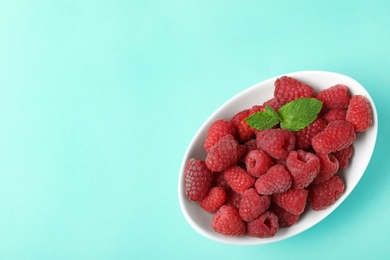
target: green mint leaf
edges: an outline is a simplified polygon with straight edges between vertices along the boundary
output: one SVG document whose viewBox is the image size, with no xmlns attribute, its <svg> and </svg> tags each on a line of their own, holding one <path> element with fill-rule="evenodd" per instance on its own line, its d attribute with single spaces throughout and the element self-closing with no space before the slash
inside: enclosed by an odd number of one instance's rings
<svg viewBox="0 0 390 260">
<path fill-rule="evenodd" d="M 288 103 L 281 107 L 278 111 L 278 113 L 281 119 L 281 125 L 280 123 L 281 128 L 287 129 L 291 131 L 297 131 L 303 129 L 309 125 L 317 118 L 318 114 L 321 110 L 322 106 L 322 102 L 314 98 L 299 98 Z"/>
<path fill-rule="evenodd" d="M 257 112 L 250 116 L 250 117 L 246 118 L 246 122 L 253 128 L 257 129 L 258 130 L 264 130 L 272 127 L 279 123 L 281 119 L 280 118 L 277 112 L 273 109 L 267 104 L 266 105 L 266 110 L 264 111 Z"/>
</svg>

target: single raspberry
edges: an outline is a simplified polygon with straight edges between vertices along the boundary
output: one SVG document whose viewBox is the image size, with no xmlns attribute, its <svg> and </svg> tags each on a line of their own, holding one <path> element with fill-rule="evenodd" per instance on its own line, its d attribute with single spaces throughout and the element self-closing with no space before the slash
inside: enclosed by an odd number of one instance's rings
<svg viewBox="0 0 390 260">
<path fill-rule="evenodd" d="M 243 156 L 241 157 L 240 161 L 245 164 L 246 157 L 251 151 L 256 150 L 257 150 L 256 140 L 255 139 L 251 139 L 249 140 L 243 144 L 245 148 L 245 152 Z"/>
<path fill-rule="evenodd" d="M 373 118 L 373 114 L 371 106 L 368 100 L 368 99 L 363 96 L 359 95 L 356 95 L 351 98 L 347 111 L 346 117 L 346 121 L 352 124 L 353 125 L 356 132 L 363 132 L 369 128 L 371 126 Z"/>
<path fill-rule="evenodd" d="M 303 189 L 295 190 L 297 189 L 290 189 L 282 193 L 273 194 L 271 197 L 271 201 L 276 204 L 280 207 L 295 215 L 299 215 L 304 211 L 308 194 L 308 191 Z"/>
<path fill-rule="evenodd" d="M 250 109 L 246 109 L 239 112 L 232 117 L 230 121 L 231 125 L 236 129 L 237 135 L 237 139 L 242 143 L 243 143 L 253 138 L 255 135 L 254 129 L 249 126 L 245 119 L 251 115 L 251 111 Z"/>
<path fill-rule="evenodd" d="M 276 164 L 269 169 L 266 174 L 262 175 L 256 180 L 255 185 L 256 190 L 259 194 L 266 195 L 271 195 L 276 193 L 280 193 L 286 191 L 291 187 L 292 183 L 292 178 L 290 174 L 283 165 Z"/>
<path fill-rule="evenodd" d="M 289 227 L 296 223 L 298 221 L 299 217 L 299 215 L 295 215 L 280 207 L 274 203 L 271 203 L 269 210 L 273 212 L 277 215 L 279 224 L 279 227 Z"/>
<path fill-rule="evenodd" d="M 262 106 L 264 107 L 265 110 L 265 105 L 267 104 L 276 111 L 278 111 L 283 105 L 278 103 L 275 98 L 272 98 L 268 100 L 269 101 L 264 102 Z"/>
<path fill-rule="evenodd" d="M 208 212 L 213 213 L 217 211 L 224 203 L 226 199 L 226 193 L 224 189 L 220 187 L 214 187 L 209 190 L 209 191 L 206 195 L 206 196 L 202 198 L 199 202 L 199 204 L 202 208 Z"/>
<path fill-rule="evenodd" d="M 355 135 L 354 127 L 349 123 L 345 121 L 335 121 L 328 124 L 326 128 L 312 139 L 312 146 L 317 153 L 330 153 L 338 151 L 343 149 L 349 146 L 353 143 L 356 138 L 356 133 Z"/>
<path fill-rule="evenodd" d="M 279 228 L 278 218 L 276 214 L 270 211 L 264 211 L 266 212 L 262 213 L 259 217 L 252 221 L 248 223 L 247 224 L 247 235 L 251 237 L 263 238 L 272 237 L 276 234 Z"/>
<path fill-rule="evenodd" d="M 240 206 L 242 199 L 243 195 L 238 193 L 231 189 L 229 189 L 226 193 L 226 198 L 225 205 L 231 206 L 237 209 L 238 210 Z"/>
<path fill-rule="evenodd" d="M 211 182 L 211 187 L 220 187 L 224 189 L 224 190 L 228 190 L 229 188 L 229 186 L 226 181 L 224 177 L 223 172 L 214 172 L 213 175 L 212 184 Z"/>
<path fill-rule="evenodd" d="M 261 105 L 254 105 L 249 111 L 249 116 L 250 116 L 257 112 L 264 111 L 265 111 L 265 106 L 263 105 L 259 106 Z"/>
<path fill-rule="evenodd" d="M 239 213 L 241 217 L 243 220 L 248 222 L 253 220 L 268 209 L 270 205 L 270 197 L 268 196 L 260 196 L 253 187 L 244 192 L 239 209 Z"/>
<path fill-rule="evenodd" d="M 218 210 L 213 217 L 211 225 L 213 229 L 217 232 L 227 236 L 241 236 L 245 234 L 246 227 L 244 222 L 239 215 L 238 210 L 234 207 L 223 205 Z"/>
<path fill-rule="evenodd" d="M 338 84 L 333 86 L 326 89 L 320 91 L 317 96 L 317 99 L 323 102 L 323 108 L 327 109 L 336 108 L 347 108 L 351 97 L 351 95 L 347 86 L 340 84 Z"/>
<path fill-rule="evenodd" d="M 312 183 L 315 184 L 319 184 L 329 179 L 335 174 L 336 174 L 339 168 L 339 162 L 336 157 L 332 154 L 317 154 L 318 159 L 319 157 L 320 163 L 320 170 L 318 174 L 315 178 Z"/>
<path fill-rule="evenodd" d="M 332 108 L 334 109 L 330 109 L 326 114 L 325 113 L 322 117 L 329 123 L 334 121 L 343 120 L 345 121 L 346 117 L 347 110 L 346 109 L 338 108 Z"/>
<path fill-rule="evenodd" d="M 295 132 L 296 140 L 296 149 L 307 149 L 312 146 L 311 145 L 312 138 L 325 129 L 327 124 L 326 120 L 320 117 L 319 117 L 308 126 L 299 131 Z"/>
<path fill-rule="evenodd" d="M 286 76 L 282 76 L 275 81 L 275 85 L 274 96 L 275 99 L 279 104 L 283 105 L 298 98 L 310 98 L 314 97 L 314 92 L 313 88 L 309 85 L 298 80 L 294 78 Z"/>
<path fill-rule="evenodd" d="M 242 194 L 248 189 L 253 186 L 253 185 L 255 181 L 254 177 L 252 176 L 248 173 L 242 168 L 238 166 L 233 166 L 224 170 L 224 177 L 226 181 L 233 190 L 241 194 Z"/>
<path fill-rule="evenodd" d="M 237 140 L 236 141 L 232 135 L 229 134 L 224 136 L 212 147 L 210 151 L 207 155 L 205 161 L 207 166 L 211 171 L 216 172 L 222 171 L 230 166 L 235 165 L 244 153 L 245 151 L 245 147 L 239 144 Z"/>
<path fill-rule="evenodd" d="M 287 158 L 289 152 L 294 150 L 295 146 L 296 140 L 294 133 L 285 129 L 277 128 L 275 129 L 268 129 L 261 131 L 256 132 L 256 143 L 258 148 L 265 151 L 272 157 L 276 159 L 283 159 Z"/>
<path fill-rule="evenodd" d="M 247 172 L 251 174 L 253 176 L 258 177 L 266 173 L 269 168 L 274 165 L 274 162 L 271 156 L 270 156 L 265 152 L 261 150 L 255 149 L 257 150 L 253 150 L 247 154 L 245 161 L 246 167 Z"/>
<path fill-rule="evenodd" d="M 246 152 L 248 153 L 253 150 L 257 149 L 256 142 L 256 140 L 254 139 L 252 139 L 244 143 L 244 145 L 246 148 Z"/>
<path fill-rule="evenodd" d="M 209 152 L 214 145 L 224 136 L 228 134 L 230 134 L 235 137 L 236 133 L 235 128 L 231 125 L 229 121 L 223 119 L 219 119 L 214 122 L 210 127 L 207 133 L 204 144 L 204 149 L 205 147 L 206 152 Z"/>
<path fill-rule="evenodd" d="M 309 192 L 308 198 L 310 202 L 311 206 L 314 210 L 321 210 L 326 208 L 333 204 L 344 192 L 345 187 L 344 182 L 338 175 L 334 175 L 328 180 L 320 184 L 311 186 Z"/>
<path fill-rule="evenodd" d="M 337 159 L 339 163 L 339 170 L 343 170 L 344 169 L 349 165 L 349 161 L 352 156 L 354 148 L 353 149 L 353 145 L 350 146 L 346 148 L 341 150 L 334 153 L 333 153 L 334 155 Z"/>
<path fill-rule="evenodd" d="M 204 161 L 192 158 L 187 161 L 185 171 L 185 189 L 186 195 L 189 199 L 193 201 L 197 201 L 203 198 L 207 193 L 209 191 L 212 179 L 212 173 L 207 167 Z"/>
<path fill-rule="evenodd" d="M 297 151 L 291 151 L 288 156 L 286 160 L 286 165 L 293 179 L 292 187 L 295 189 L 303 189 L 307 187 L 314 179 L 318 175 L 320 168 L 320 161 L 318 157 L 314 154 L 303 150 L 299 150 Z"/>
</svg>

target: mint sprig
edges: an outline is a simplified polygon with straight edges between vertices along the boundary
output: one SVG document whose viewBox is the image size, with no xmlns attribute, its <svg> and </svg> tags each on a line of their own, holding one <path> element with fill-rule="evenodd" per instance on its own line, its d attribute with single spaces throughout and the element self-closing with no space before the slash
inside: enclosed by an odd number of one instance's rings
<svg viewBox="0 0 390 260">
<path fill-rule="evenodd" d="M 246 118 L 246 122 L 253 128 L 259 130 L 263 130 L 271 128 L 280 123 L 280 127 L 292 131 L 298 131 L 308 126 L 317 118 L 320 111 L 322 107 L 322 102 L 314 98 L 299 98 L 282 106 L 277 112 L 273 109 L 267 104 L 265 111 L 257 112 L 250 116 L 251 117 Z"/>
<path fill-rule="evenodd" d="M 251 127 L 256 129 L 258 130 L 262 130 L 266 129 L 271 128 L 277 124 L 281 121 L 281 119 L 276 111 L 271 107 L 267 104 L 266 105 L 266 110 L 261 112 L 257 112 L 255 113 L 251 116 L 246 119 L 246 121 Z"/>
</svg>

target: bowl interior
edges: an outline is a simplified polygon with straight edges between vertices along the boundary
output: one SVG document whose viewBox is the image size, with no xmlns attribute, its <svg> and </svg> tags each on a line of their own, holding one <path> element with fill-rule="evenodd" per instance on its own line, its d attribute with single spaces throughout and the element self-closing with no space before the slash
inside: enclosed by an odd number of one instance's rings
<svg viewBox="0 0 390 260">
<path fill-rule="evenodd" d="M 342 203 L 355 187 L 363 175 L 368 165 L 375 147 L 378 125 L 377 111 L 374 103 L 371 97 L 364 87 L 355 80 L 347 76 L 337 73 L 321 71 L 302 71 L 293 73 L 283 74 L 293 77 L 306 83 L 312 86 L 317 93 L 321 90 L 337 84 L 344 84 L 348 86 L 352 95 L 360 94 L 366 97 L 370 101 L 373 112 L 373 124 L 368 130 L 363 133 L 358 133 L 357 139 L 354 143 L 354 153 L 352 158 L 348 167 L 338 174 L 344 179 L 346 187 L 344 194 L 331 206 L 325 210 L 317 211 L 313 211 L 308 204 L 305 211 L 296 224 L 288 228 L 280 228 L 276 235 L 270 238 L 255 238 L 246 236 L 240 237 L 231 237 L 222 235 L 214 231 L 211 227 L 212 214 L 205 211 L 195 202 L 191 201 L 185 196 L 184 175 L 185 164 L 189 158 L 205 159 L 206 154 L 204 150 L 203 145 L 208 129 L 214 121 L 221 118 L 229 120 L 234 115 L 241 110 L 250 108 L 254 105 L 259 105 L 273 97 L 274 83 L 279 76 L 265 80 L 241 92 L 225 103 L 210 116 L 200 128 L 191 141 L 183 158 L 180 170 L 178 184 L 178 191 L 179 201 L 183 214 L 190 225 L 198 232 L 204 236 L 213 240 L 228 244 L 243 245 L 253 245 L 264 244 L 279 241 L 291 237 L 304 231 L 318 223 L 331 213 Z"/>
</svg>

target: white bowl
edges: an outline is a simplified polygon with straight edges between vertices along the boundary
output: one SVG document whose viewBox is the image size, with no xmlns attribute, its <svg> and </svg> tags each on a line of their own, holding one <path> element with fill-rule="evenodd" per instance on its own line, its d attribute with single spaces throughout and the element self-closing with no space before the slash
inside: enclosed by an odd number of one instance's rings
<svg viewBox="0 0 390 260">
<path fill-rule="evenodd" d="M 337 73 L 321 71 L 303 71 L 285 74 L 261 82 L 243 91 L 232 98 L 224 104 L 212 114 L 200 128 L 191 141 L 183 158 L 178 181 L 178 193 L 181 209 L 188 223 L 198 232 L 207 238 L 227 244 L 242 245 L 257 245 L 280 241 L 296 235 L 304 231 L 317 224 L 331 213 L 345 200 L 355 187 L 363 175 L 368 165 L 375 147 L 378 127 L 378 121 L 376 107 L 371 97 L 364 87 L 355 80 L 347 76 Z M 223 118 L 228 120 L 239 111 L 250 108 L 254 105 L 259 105 L 273 97 L 274 87 L 274 83 L 277 78 L 284 75 L 291 76 L 310 85 L 315 89 L 316 93 L 321 90 L 337 84 L 343 84 L 348 86 L 352 95 L 360 94 L 364 96 L 370 101 L 373 112 L 373 125 L 366 131 L 357 135 L 357 139 L 354 143 L 354 153 L 349 166 L 340 173 L 346 185 L 344 194 L 332 205 L 325 210 L 317 211 L 312 210 L 308 204 L 305 211 L 296 224 L 288 228 L 280 228 L 274 237 L 268 238 L 257 238 L 245 236 L 241 237 L 235 237 L 225 236 L 214 231 L 211 226 L 211 222 L 213 214 L 208 213 L 201 208 L 198 203 L 189 200 L 185 194 L 184 173 L 186 161 L 192 157 L 204 160 L 206 155 L 203 146 L 204 141 L 207 131 L 210 126 L 216 119 Z"/>
</svg>

